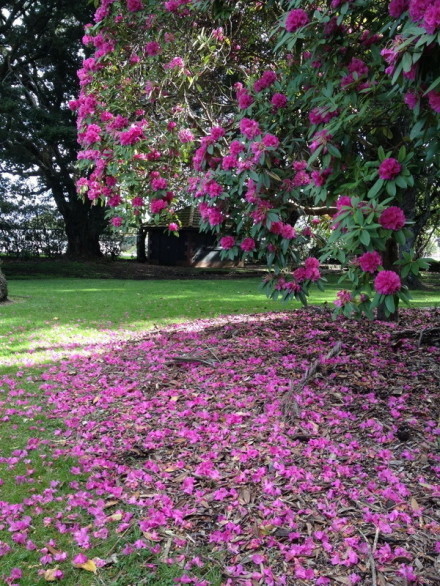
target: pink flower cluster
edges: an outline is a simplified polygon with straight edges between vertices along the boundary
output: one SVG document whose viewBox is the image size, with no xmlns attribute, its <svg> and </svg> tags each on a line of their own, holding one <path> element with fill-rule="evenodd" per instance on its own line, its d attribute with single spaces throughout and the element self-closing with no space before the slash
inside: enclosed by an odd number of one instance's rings
<svg viewBox="0 0 440 586">
<path fill-rule="evenodd" d="M 132 12 L 139 11 L 143 9 L 143 5 L 142 0 L 127 0 L 127 9 Z"/>
<path fill-rule="evenodd" d="M 329 121 L 338 115 L 338 111 L 331 111 L 327 108 L 318 107 L 310 111 L 309 116 L 309 120 L 311 124 L 316 125 L 324 123 L 328 123 Z"/>
<path fill-rule="evenodd" d="M 261 134 L 261 131 L 258 122 L 252 119 L 247 118 L 243 118 L 240 122 L 239 127 L 242 134 L 247 138 L 251 140 Z"/>
<path fill-rule="evenodd" d="M 151 188 L 156 191 L 166 189 L 168 185 L 168 181 L 165 178 L 161 177 L 155 177 L 151 182 Z"/>
<path fill-rule="evenodd" d="M 337 306 L 338 307 L 342 307 L 353 300 L 351 292 L 347 290 L 341 290 L 337 292 L 337 297 L 333 304 Z"/>
<path fill-rule="evenodd" d="M 295 228 L 291 225 L 287 223 L 281 222 L 272 222 L 270 229 L 271 233 L 280 235 L 283 239 L 291 240 L 297 236 Z"/>
<path fill-rule="evenodd" d="M 375 251 L 370 251 L 372 252 L 367 252 L 362 255 L 357 259 L 357 263 L 364 272 L 375 273 L 382 264 L 382 259 L 379 253 Z"/>
<path fill-rule="evenodd" d="M 275 111 L 281 108 L 284 108 L 287 104 L 288 100 L 285 94 L 280 93 L 276 93 L 272 96 L 271 101 L 271 103 Z"/>
<path fill-rule="evenodd" d="M 225 236 L 220 239 L 220 245 L 224 250 L 228 250 L 234 247 L 236 242 L 234 237 L 232 236 Z"/>
<path fill-rule="evenodd" d="M 397 231 L 404 227 L 406 220 L 405 214 L 401 208 L 397 206 L 392 206 L 385 209 L 381 214 L 379 218 L 379 222 L 382 227 L 386 229 Z"/>
<path fill-rule="evenodd" d="M 121 217 L 117 216 L 111 218 L 110 222 L 112 226 L 116 227 L 120 227 L 123 223 L 123 219 Z"/>
<path fill-rule="evenodd" d="M 243 251 L 248 252 L 255 250 L 256 246 L 254 239 L 250 237 L 246 237 L 240 244 L 240 247 Z"/>
<path fill-rule="evenodd" d="M 137 143 L 141 140 L 145 138 L 143 132 L 142 128 L 138 127 L 139 126 L 135 126 L 127 130 L 120 133 L 119 138 L 120 144 L 124 146 L 132 145 Z"/>
<path fill-rule="evenodd" d="M 286 19 L 285 23 L 285 27 L 288 32 L 294 32 L 303 27 L 309 22 L 309 18 L 306 12 L 302 9 L 294 9 L 288 13 Z"/>
<path fill-rule="evenodd" d="M 159 43 L 155 41 L 151 41 L 147 43 L 146 44 L 144 48 L 145 53 L 149 56 L 156 56 L 160 54 L 161 52 L 161 47 Z"/>
<path fill-rule="evenodd" d="M 271 70 L 266 70 L 263 74 L 259 79 L 255 81 L 253 87 L 254 91 L 258 93 L 269 87 L 274 84 L 277 78 L 276 73 Z"/>
<path fill-rule="evenodd" d="M 223 213 L 220 208 L 210 206 L 203 201 L 198 208 L 203 220 L 208 222 L 211 226 L 215 226 L 220 225 L 224 221 L 225 217 Z"/>
<path fill-rule="evenodd" d="M 379 177 L 384 180 L 391 180 L 395 178 L 401 171 L 402 167 L 398 160 L 394 158 L 385 158 L 381 163 L 378 170 Z"/>
<path fill-rule="evenodd" d="M 440 0 L 410 0 L 409 5 L 409 15 L 414 22 L 421 24 L 429 34 L 434 34 L 440 27 Z"/>
<path fill-rule="evenodd" d="M 194 136 L 190 129 L 183 129 L 178 132 L 178 137 L 181 143 L 188 143 L 194 141 Z"/>
<path fill-rule="evenodd" d="M 293 272 L 293 276 L 298 284 L 308 280 L 312 282 L 315 282 L 321 278 L 320 269 L 319 271 L 320 264 L 318 259 L 313 257 L 308 257 L 304 263 L 304 267 L 299 267 Z"/>
<path fill-rule="evenodd" d="M 409 4 L 409 0 L 391 0 L 391 1 L 388 6 L 388 11 L 391 17 L 398 19 L 406 10 L 408 10 Z"/>
<path fill-rule="evenodd" d="M 160 213 L 162 210 L 166 208 L 168 204 L 166 200 L 162 199 L 152 199 L 150 203 L 150 209 L 151 213 L 156 214 Z"/>
<path fill-rule="evenodd" d="M 246 109 L 251 106 L 254 102 L 254 98 L 252 96 L 245 87 L 241 83 L 237 83 L 234 87 L 236 94 L 239 109 Z"/>
<path fill-rule="evenodd" d="M 401 281 L 399 276 L 396 272 L 388 270 L 380 271 L 374 280 L 374 287 L 377 292 L 383 295 L 391 295 L 397 293 L 401 288 Z"/>
</svg>

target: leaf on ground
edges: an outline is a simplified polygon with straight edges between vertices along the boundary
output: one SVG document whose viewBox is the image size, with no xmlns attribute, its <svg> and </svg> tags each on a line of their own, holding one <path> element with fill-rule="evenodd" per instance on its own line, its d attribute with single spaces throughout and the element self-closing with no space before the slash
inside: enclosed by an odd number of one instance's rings
<svg viewBox="0 0 440 586">
<path fill-rule="evenodd" d="M 94 561 L 92 560 L 87 560 L 86 562 L 78 564 L 73 564 L 75 568 L 83 569 L 83 570 L 94 573 L 95 575 L 97 572 L 97 567 Z"/>
</svg>

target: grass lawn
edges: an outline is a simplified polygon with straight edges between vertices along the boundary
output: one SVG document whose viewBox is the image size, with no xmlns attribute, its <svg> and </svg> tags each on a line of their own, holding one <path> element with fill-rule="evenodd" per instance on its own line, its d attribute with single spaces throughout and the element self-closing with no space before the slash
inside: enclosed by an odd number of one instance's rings
<svg viewBox="0 0 440 586">
<path fill-rule="evenodd" d="M 14 302 L 0 307 L 0 374 L 14 366 L 37 364 L 60 358 L 67 349 L 72 352 L 92 343 L 107 341 L 117 335 L 126 335 L 130 332 L 139 332 L 166 324 L 231 314 L 245 314 L 269 311 L 283 311 L 301 306 L 296 302 L 284 303 L 267 299 L 258 289 L 260 278 L 221 280 L 151 280 L 139 281 L 125 280 L 57 278 L 58 279 L 9 280 L 10 299 Z M 428 290 L 413 292 L 414 307 L 440 305 L 440 289 L 432 287 Z M 310 303 L 332 302 L 339 287 L 336 277 L 331 275 L 325 293 L 314 289 L 310 298 Z"/>
</svg>

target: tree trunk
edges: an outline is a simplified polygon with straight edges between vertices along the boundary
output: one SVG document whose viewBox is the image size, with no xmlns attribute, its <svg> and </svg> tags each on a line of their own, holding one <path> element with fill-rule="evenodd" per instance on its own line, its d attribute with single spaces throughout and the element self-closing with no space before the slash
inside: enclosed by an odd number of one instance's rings
<svg viewBox="0 0 440 586">
<path fill-rule="evenodd" d="M 147 234 L 146 229 L 141 226 L 138 229 L 136 236 L 136 261 L 144 264 L 147 260 L 145 245 L 146 239 Z"/>
<path fill-rule="evenodd" d="M 103 256 L 100 248 L 99 237 L 102 232 L 102 225 L 104 222 L 104 208 L 101 206 L 94 206 L 87 209 L 87 205 L 79 201 L 80 206 L 71 206 L 68 214 L 64 215 L 65 228 L 67 239 L 67 245 L 66 256 L 73 258 L 99 258 Z"/>
<path fill-rule="evenodd" d="M 99 258 L 103 256 L 100 247 L 99 238 L 106 226 L 105 213 L 105 207 L 101 205 L 93 205 L 89 199 L 82 200 L 77 196 L 75 184 L 67 169 L 62 169 L 63 174 L 46 173 L 46 184 L 51 191 L 58 209 L 64 220 L 67 243 L 66 256 L 73 258 Z"/>
<path fill-rule="evenodd" d="M 395 272 L 399 271 L 394 263 L 399 259 L 399 249 L 395 240 L 389 239 L 386 244 L 385 250 L 382 254 L 383 266 L 384 270 L 390 270 Z M 382 304 L 378 306 L 376 319 L 380 321 L 397 322 L 399 317 L 398 310 L 398 300 L 396 300 L 396 308 L 394 312 L 387 316 L 385 304 Z"/>
<path fill-rule="evenodd" d="M 0 303 L 7 301 L 8 297 L 8 291 L 7 282 L 5 277 L 0 268 Z"/>
</svg>

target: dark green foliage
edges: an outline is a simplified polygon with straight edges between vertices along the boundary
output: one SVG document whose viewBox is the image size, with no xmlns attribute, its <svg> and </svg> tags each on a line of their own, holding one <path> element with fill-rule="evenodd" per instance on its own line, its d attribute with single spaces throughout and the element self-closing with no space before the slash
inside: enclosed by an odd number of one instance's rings
<svg viewBox="0 0 440 586">
<path fill-rule="evenodd" d="M 99 256 L 99 236 L 104 227 L 103 209 L 77 199 L 74 180 L 74 165 L 78 148 L 75 121 L 66 103 L 78 94 L 79 89 L 77 73 L 83 58 L 81 43 L 84 25 L 91 20 L 93 8 L 87 1 L 51 0 L 28 2 L 24 0 L 3 2 L 0 12 L 0 172 L 3 176 L 11 173 L 25 180 L 33 178 L 38 190 L 43 189 L 50 192 L 64 221 L 68 240 L 68 254 L 75 256 Z"/>
</svg>

